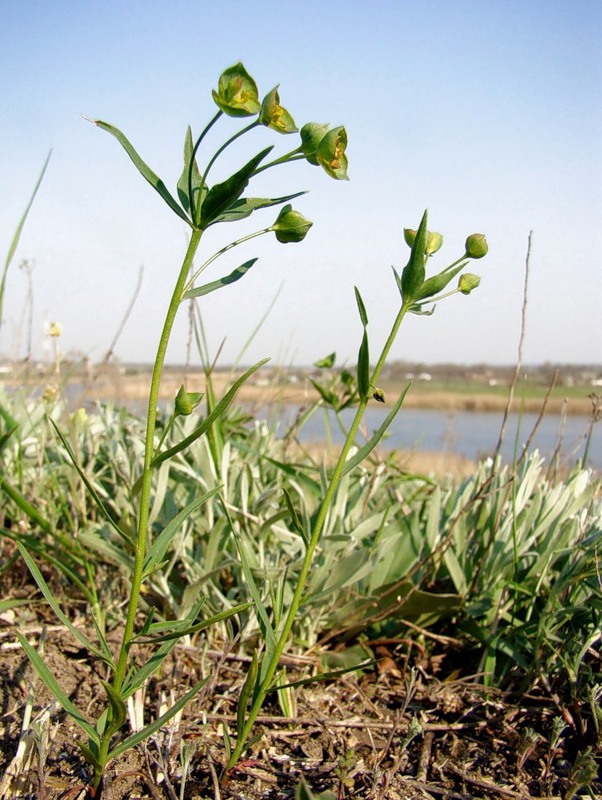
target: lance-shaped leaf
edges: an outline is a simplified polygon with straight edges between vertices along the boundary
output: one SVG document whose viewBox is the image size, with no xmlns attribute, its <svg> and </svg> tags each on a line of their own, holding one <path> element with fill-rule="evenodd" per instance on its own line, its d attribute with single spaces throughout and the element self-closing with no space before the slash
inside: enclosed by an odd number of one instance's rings
<svg viewBox="0 0 602 800">
<path fill-rule="evenodd" d="M 402 404 L 410 385 L 410 383 L 400 395 L 395 404 L 381 425 L 366 444 L 357 451 L 355 455 L 346 461 L 343 469 L 341 478 L 365 460 L 369 454 L 373 451 L 387 431 L 397 414 Z"/>
<path fill-rule="evenodd" d="M 4 295 L 7 276 L 8 271 L 18 245 L 28 215 L 40 186 L 46 171 L 52 153 L 52 149 L 48 155 L 39 175 L 32 194 L 18 225 L 11 241 L 0 280 L 0 326 L 2 322 L 2 315 Z"/>
<path fill-rule="evenodd" d="M 136 643 L 149 643 L 164 642 L 194 634 L 225 620 L 252 607 L 253 603 L 249 601 L 232 607 L 203 620 L 188 627 L 177 627 L 173 630 L 167 633 L 157 636 L 153 636 L 151 631 L 148 639 L 141 638 L 135 639 Z M 164 624 L 171 624 L 173 628 L 174 622 Z"/>
<path fill-rule="evenodd" d="M 427 257 L 425 253 L 428 233 L 427 228 L 427 211 L 425 211 L 413 243 L 410 258 L 407 265 L 403 270 L 401 278 L 401 285 L 404 303 L 409 303 L 413 301 L 423 285 L 425 278 L 425 261 Z"/>
<path fill-rule="evenodd" d="M 74 704 L 60 686 L 56 679 L 52 674 L 38 652 L 18 630 L 15 634 L 28 657 L 43 681 L 52 694 L 62 707 L 79 727 L 86 733 L 91 741 L 98 745 L 100 741 L 98 734 L 94 727 L 88 722 L 84 715 Z"/>
<path fill-rule="evenodd" d="M 111 735 L 120 729 L 126 721 L 126 707 L 122 698 L 115 690 L 111 684 L 101 679 L 101 682 L 105 690 L 111 711 L 111 718 L 108 722 L 105 731 L 105 735 Z"/>
<path fill-rule="evenodd" d="M 369 347 L 367 331 L 368 319 L 364 303 L 358 288 L 354 287 L 355 296 L 362 325 L 364 329 L 358 356 L 357 373 L 357 381 L 360 398 L 364 400 L 368 397 L 370 384 L 370 378 L 369 371 L 370 367 L 369 360 Z"/>
<path fill-rule="evenodd" d="M 214 185 L 208 192 L 202 204 L 200 225 L 204 230 L 236 201 L 240 198 L 250 179 L 257 167 L 274 147 L 270 146 L 259 153 L 237 172 L 224 182 Z"/>
<path fill-rule="evenodd" d="M 209 676 L 194 685 L 193 688 L 182 697 L 166 712 L 156 720 L 141 730 L 124 741 L 108 753 L 107 760 L 110 760 L 123 753 L 147 739 L 162 727 L 190 701 L 209 680 Z"/>
<path fill-rule="evenodd" d="M 200 192 L 203 182 L 196 161 L 193 157 L 194 147 L 190 125 L 186 133 L 184 147 L 184 164 L 183 171 L 177 185 L 178 195 L 183 208 L 193 217 L 193 210 L 199 207 L 206 192 Z"/>
<path fill-rule="evenodd" d="M 248 217 L 256 210 L 286 203 L 306 193 L 304 190 L 290 195 L 277 198 L 241 198 L 233 203 L 227 210 L 214 220 L 211 224 L 215 224 L 221 222 L 236 221 Z"/>
<path fill-rule="evenodd" d="M 17 544 L 22 556 L 28 567 L 35 581 L 43 595 L 60 621 L 67 627 L 76 639 L 90 652 L 99 659 L 103 661 L 114 670 L 115 666 L 110 649 L 104 637 L 100 638 L 100 649 L 93 644 L 85 635 L 82 630 L 73 625 L 71 621 L 63 612 L 56 600 L 37 565 L 25 547 L 19 541 Z"/>
<path fill-rule="evenodd" d="M 247 673 L 238 701 L 236 725 L 237 735 L 240 738 L 243 734 L 245 723 L 246 711 L 248 703 L 256 688 L 258 675 L 258 663 L 257 652 L 255 649 L 253 652 L 251 664 Z"/>
<path fill-rule="evenodd" d="M 444 271 L 425 280 L 415 298 L 416 302 L 422 300 L 432 297 L 442 291 L 457 274 L 465 267 L 467 262 L 464 262 L 449 271 Z"/>
<path fill-rule="evenodd" d="M 218 492 L 220 487 L 218 486 L 192 501 L 174 517 L 155 540 L 149 549 L 144 563 L 143 574 L 143 579 L 153 572 L 155 567 L 163 558 L 172 540 L 187 518 L 198 508 Z"/>
<path fill-rule="evenodd" d="M 231 284 L 237 281 L 245 275 L 258 259 L 254 258 L 241 265 L 228 275 L 217 280 L 189 290 L 184 294 L 183 299 L 188 299 L 203 296 L 223 287 Z"/>
<path fill-rule="evenodd" d="M 115 127 L 105 122 L 84 117 L 102 129 L 114 136 L 120 143 L 140 173 L 160 195 L 170 208 L 183 220 L 191 226 L 191 222 L 186 213 L 171 194 L 163 182 L 159 177 L 143 160 L 129 141 L 121 131 Z"/>
<path fill-rule="evenodd" d="M 370 377 L 369 372 L 370 368 L 369 359 L 369 348 L 367 330 L 364 328 L 363 336 L 358 355 L 357 378 L 358 389 L 361 400 L 364 400 L 368 397 L 370 388 Z"/>
<path fill-rule="evenodd" d="M 222 399 L 218 402 L 213 410 L 193 432 L 180 442 L 167 450 L 159 454 L 154 458 L 151 466 L 155 468 L 164 461 L 172 457 L 179 452 L 185 449 L 207 431 L 222 415 L 233 400 L 238 390 L 247 379 L 257 370 L 271 359 L 265 358 L 251 367 L 239 378 L 235 382 Z"/>
</svg>

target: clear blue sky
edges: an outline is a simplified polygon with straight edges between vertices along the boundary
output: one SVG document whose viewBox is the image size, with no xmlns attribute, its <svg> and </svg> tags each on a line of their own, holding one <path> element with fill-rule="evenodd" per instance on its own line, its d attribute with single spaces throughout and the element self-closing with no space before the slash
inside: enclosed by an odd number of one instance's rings
<svg viewBox="0 0 602 800">
<path fill-rule="evenodd" d="M 165 308 L 186 243 L 186 228 L 139 176 L 117 141 L 81 118 L 81 113 L 119 126 L 172 189 L 180 175 L 182 138 L 189 123 L 197 133 L 216 111 L 210 95 L 222 70 L 241 59 L 264 94 L 279 83 L 281 99 L 299 126 L 310 120 L 347 126 L 350 182 L 335 182 L 307 163 L 268 173 L 255 193 L 274 195 L 308 188 L 296 205 L 315 224 L 303 244 L 282 246 L 264 236 L 216 268 L 213 278 L 257 254 L 261 260 L 239 284 L 205 298 L 202 308 L 212 351 L 227 336 L 222 363 L 234 359 L 281 286 L 275 306 L 244 358 L 245 362 L 270 355 L 276 362 L 308 364 L 336 349 L 340 360 L 355 361 L 361 333 L 352 287 L 361 289 L 369 313 L 372 353 L 384 339 L 399 302 L 390 267 L 402 268 L 408 257 L 402 228 L 417 226 L 424 207 L 429 209 L 430 228 L 444 234 L 446 243 L 431 265 L 441 269 L 461 254 L 467 233 L 487 233 L 491 255 L 470 268 L 484 278 L 478 291 L 443 302 L 432 317 L 412 317 L 395 346 L 394 358 L 429 361 L 512 363 L 517 347 L 527 235 L 534 229 L 525 360 L 600 363 L 602 288 L 602 4 L 597 0 L 504 0 L 412 0 L 271 2 L 135 1 L 0 0 L 0 83 L 1 174 L 0 251 L 4 254 L 49 148 L 54 153 L 9 275 L 0 350 L 5 356 L 23 352 L 26 275 L 17 267 L 23 258 L 33 261 L 34 345 L 41 354 L 45 322 L 58 319 L 65 328 L 61 348 L 100 358 L 110 343 L 134 289 L 140 264 L 145 266 L 143 289 L 116 352 L 122 359 L 151 361 Z M 185 360 L 186 320 L 183 312 L 169 356 L 174 363 Z M 258 149 L 272 142 L 285 153 L 293 139 L 261 131 L 250 144 Z M 275 214 L 269 209 L 242 226 L 243 233 L 270 224 Z M 233 172 L 251 150 L 242 145 L 222 169 Z M 227 119 L 219 130 L 225 139 L 237 126 Z M 208 237 L 208 248 L 226 240 Z"/>
</svg>

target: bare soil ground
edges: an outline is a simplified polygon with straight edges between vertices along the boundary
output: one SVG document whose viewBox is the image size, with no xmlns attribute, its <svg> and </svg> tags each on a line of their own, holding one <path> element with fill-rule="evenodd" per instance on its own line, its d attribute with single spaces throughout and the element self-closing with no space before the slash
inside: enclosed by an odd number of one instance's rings
<svg viewBox="0 0 602 800">
<path fill-rule="evenodd" d="M 439 635 L 412 644 L 403 640 L 371 643 L 378 663 L 363 674 L 297 688 L 295 713 L 285 718 L 274 696 L 257 724 L 257 737 L 244 761 L 230 774 L 224 773 L 224 728 L 235 730 L 235 701 L 243 681 L 248 658 L 236 649 L 207 650 L 202 639 L 192 647 L 179 647 L 162 674 L 151 681 L 143 701 L 146 722 L 201 678 L 211 676 L 202 692 L 175 721 L 149 741 L 110 763 L 101 793 L 102 800 L 147 798 L 177 800 L 291 800 L 302 778 L 315 793 L 330 790 L 333 797 L 386 800 L 446 798 L 450 800 L 534 798 L 570 798 L 576 786 L 575 761 L 579 752 L 591 745 L 593 758 L 602 756 L 590 710 L 565 704 L 563 687 L 520 687 L 504 693 L 485 688 L 474 674 L 479 654 L 454 638 Z M 75 743 L 81 732 L 54 702 L 14 639 L 14 626 L 5 620 L 0 629 L 0 797 L 52 800 L 95 797 L 87 787 L 89 773 Z M 102 673 L 68 632 L 55 624 L 42 604 L 19 629 L 38 647 L 44 625 L 48 636 L 44 649 L 47 664 L 74 703 L 92 719 L 99 711 Z M 316 653 L 287 659 L 290 679 L 319 669 Z M 593 796 L 602 796 L 602 775 L 589 777 Z M 186 749 L 191 759 L 184 779 L 182 754 Z M 23 727 L 30 706 L 31 720 Z"/>
</svg>

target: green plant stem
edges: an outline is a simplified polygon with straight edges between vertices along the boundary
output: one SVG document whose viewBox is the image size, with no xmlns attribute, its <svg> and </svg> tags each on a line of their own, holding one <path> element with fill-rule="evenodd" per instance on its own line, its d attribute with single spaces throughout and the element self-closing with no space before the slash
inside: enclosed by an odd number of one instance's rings
<svg viewBox="0 0 602 800">
<path fill-rule="evenodd" d="M 143 568 L 147 550 L 148 524 L 153 467 L 152 467 L 159 387 L 167 349 L 176 314 L 183 297 L 183 292 L 203 231 L 199 229 L 194 229 L 189 244 L 167 312 L 157 351 L 152 374 L 148 405 L 145 444 L 144 467 L 140 497 L 135 554 L 131 580 L 130 597 L 118 660 L 111 685 L 117 694 L 121 694 L 127 668 L 129 651 L 132 641 L 142 582 Z M 106 762 L 112 734 L 110 730 L 102 736 L 99 751 L 98 761 L 103 769 Z M 95 789 L 99 785 L 102 773 L 95 772 Z"/>
<path fill-rule="evenodd" d="M 231 769 L 239 759 L 267 694 L 273 686 L 273 680 L 281 658 L 303 599 L 303 595 L 315 551 L 318 545 L 327 514 L 339 486 L 347 457 L 356 437 L 369 400 L 365 397 L 360 402 L 342 449 L 320 508 L 306 550 L 297 581 L 295 591 L 273 653 L 261 684 L 256 693 L 241 735 L 237 741 L 227 765 L 227 769 Z M 401 323 L 411 304 L 405 302 L 399 311 L 371 377 L 371 385 L 376 384 L 398 332 Z"/>
</svg>

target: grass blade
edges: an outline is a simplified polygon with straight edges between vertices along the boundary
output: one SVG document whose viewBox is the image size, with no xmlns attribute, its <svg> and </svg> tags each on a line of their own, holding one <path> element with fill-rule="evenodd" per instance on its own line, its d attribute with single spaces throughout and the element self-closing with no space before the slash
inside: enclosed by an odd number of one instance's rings
<svg viewBox="0 0 602 800">
<path fill-rule="evenodd" d="M 18 630 L 16 635 L 23 649 L 45 684 L 63 708 L 88 736 L 93 741 L 97 744 L 101 743 L 97 732 L 94 728 L 86 719 L 82 713 L 73 703 L 61 688 L 56 680 L 37 651 Z"/>
</svg>

